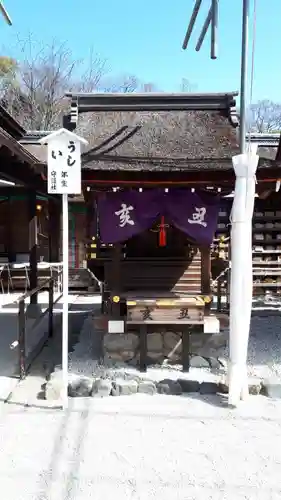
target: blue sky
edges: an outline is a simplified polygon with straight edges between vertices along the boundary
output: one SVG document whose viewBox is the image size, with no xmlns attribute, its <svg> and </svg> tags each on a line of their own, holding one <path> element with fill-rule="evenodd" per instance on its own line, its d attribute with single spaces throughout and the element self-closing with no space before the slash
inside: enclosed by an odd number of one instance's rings
<svg viewBox="0 0 281 500">
<path fill-rule="evenodd" d="M 239 90 L 242 0 L 220 0 L 219 23 L 219 58 L 215 61 L 210 60 L 210 50 L 209 35 L 199 53 L 195 52 L 195 45 L 211 0 L 203 0 L 200 15 L 197 19 L 196 28 L 187 51 L 180 49 L 191 12 L 195 0 L 143 0 L 136 2 L 129 0 L 107 0 L 103 1 L 89 0 L 5 0 L 4 3 L 13 21 L 13 26 L 9 27 L 1 20 L 1 32 L 2 52 L 11 50 L 19 59 L 21 55 L 16 38 L 25 39 L 30 31 L 35 39 L 47 44 L 54 38 L 61 42 L 66 42 L 76 59 L 87 58 L 91 46 L 102 57 L 107 59 L 112 73 L 137 75 L 143 82 L 154 82 L 162 91 L 179 91 L 182 78 L 188 79 L 198 92 L 213 92 Z M 281 43 L 281 0 L 257 0 L 257 32 L 253 100 L 267 98 L 281 102 L 281 67 L 280 63 Z"/>
</svg>

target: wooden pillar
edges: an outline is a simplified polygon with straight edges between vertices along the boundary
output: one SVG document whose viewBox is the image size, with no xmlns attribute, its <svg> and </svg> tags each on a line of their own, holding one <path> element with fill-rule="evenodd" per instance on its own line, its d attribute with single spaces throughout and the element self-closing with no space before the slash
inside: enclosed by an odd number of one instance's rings
<svg viewBox="0 0 281 500">
<path fill-rule="evenodd" d="M 120 296 L 121 290 L 121 252 L 122 248 L 120 243 L 115 243 L 112 248 L 112 290 L 109 291 L 112 296 Z M 116 303 L 112 302 L 112 315 L 115 317 L 119 317 L 121 313 L 120 302 Z"/>
<path fill-rule="evenodd" d="M 140 372 L 146 372 L 147 370 L 147 343 L 148 329 L 146 324 L 142 324 L 141 326 L 140 324 L 139 335 L 139 343 L 140 363 Z"/>
<path fill-rule="evenodd" d="M 86 225 L 85 244 L 86 248 L 85 249 L 87 264 L 91 258 L 91 254 L 95 254 L 97 258 L 98 247 L 99 243 L 97 235 L 97 219 L 96 202 L 93 193 L 90 191 L 85 190 L 83 191 L 86 209 Z"/>
<path fill-rule="evenodd" d="M 211 255 L 210 246 L 205 246 L 200 248 L 201 252 L 201 293 L 208 296 L 211 292 Z M 207 313 L 210 309 L 211 302 L 205 304 L 205 312 Z"/>
<path fill-rule="evenodd" d="M 12 226 L 13 222 L 12 213 L 12 197 L 10 196 L 9 195 L 8 199 L 6 227 L 7 231 L 6 233 L 7 249 L 7 253 L 9 262 L 14 262 L 15 260 L 15 253 L 13 250 L 13 241 Z"/>
<path fill-rule="evenodd" d="M 94 196 L 92 192 L 85 189 L 83 193 L 85 202 L 86 212 L 86 220 L 85 243 L 85 257 L 87 262 L 87 266 L 92 272 L 94 266 L 94 272 L 98 277 L 99 280 L 103 280 L 103 273 L 97 272 L 96 262 L 98 262 L 94 260 L 98 258 L 98 248 L 97 225 L 97 219 L 96 204 Z M 88 288 L 88 292 L 93 293 L 98 287 L 97 283 L 91 278 Z M 103 289 L 103 285 L 100 289 L 104 299 Z M 102 298 L 102 311 L 104 311 L 104 303 Z"/>
<path fill-rule="evenodd" d="M 113 263 L 112 270 L 113 275 L 112 278 L 113 288 L 112 293 L 115 295 L 119 295 L 121 292 L 121 254 L 122 248 L 120 243 L 115 243 L 112 248 L 112 265 Z"/>
<path fill-rule="evenodd" d="M 86 246 L 85 250 L 87 263 L 91 258 L 91 248 L 93 232 L 92 230 L 93 218 L 93 208 L 90 193 L 86 193 L 89 195 L 85 198 L 86 200 Z"/>
<path fill-rule="evenodd" d="M 53 199 L 49 199 L 48 202 L 49 226 L 48 234 L 49 246 L 49 262 L 59 262 L 60 258 L 60 240 L 61 236 L 60 225 L 60 215 L 61 209 L 60 204 Z"/>
<path fill-rule="evenodd" d="M 30 290 L 35 289 L 38 285 L 38 279 L 37 256 L 37 247 L 38 243 L 37 232 L 37 222 L 36 199 L 36 191 L 30 190 L 28 193 L 28 207 L 29 229 L 29 262 L 30 268 L 29 272 Z M 31 296 L 30 303 L 33 304 L 38 304 L 38 294 L 34 294 Z"/>
<path fill-rule="evenodd" d="M 182 327 L 182 360 L 183 372 L 189 372 L 190 366 L 190 336 L 189 325 L 186 325 Z"/>
<path fill-rule="evenodd" d="M 211 257 L 210 248 L 209 246 L 205 246 L 200 248 L 201 254 L 201 290 L 202 294 L 206 295 L 210 294 L 211 269 Z"/>
</svg>

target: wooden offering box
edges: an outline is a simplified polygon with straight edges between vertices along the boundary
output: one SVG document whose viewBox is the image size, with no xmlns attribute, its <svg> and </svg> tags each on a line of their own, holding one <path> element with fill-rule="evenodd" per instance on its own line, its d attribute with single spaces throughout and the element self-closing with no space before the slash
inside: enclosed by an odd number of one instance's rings
<svg viewBox="0 0 281 500">
<path fill-rule="evenodd" d="M 173 298 L 145 299 L 127 300 L 127 324 L 141 324 L 145 323 L 149 324 L 168 325 L 188 325 L 204 325 L 204 300 L 200 297 L 185 297 L 172 299 Z"/>
</svg>

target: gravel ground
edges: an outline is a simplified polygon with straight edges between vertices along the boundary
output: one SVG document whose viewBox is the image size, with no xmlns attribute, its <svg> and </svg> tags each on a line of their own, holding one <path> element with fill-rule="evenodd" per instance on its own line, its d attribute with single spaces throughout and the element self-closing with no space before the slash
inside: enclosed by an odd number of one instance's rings
<svg viewBox="0 0 281 500">
<path fill-rule="evenodd" d="M 251 324 L 251 329 L 248 350 L 248 371 L 249 375 L 265 378 L 276 375 L 281 376 L 281 314 L 277 313 L 276 315 L 269 314 L 268 316 L 253 316 Z M 228 348 L 219 352 L 220 356 L 227 358 L 228 356 Z"/>
<path fill-rule="evenodd" d="M 166 396 L 147 396 L 140 395 L 133 397 L 106 398 L 99 400 L 89 398 L 71 400 L 73 406 L 66 412 L 29 409 L 6 404 L 0 415 L 1 459 L 0 480 L 2 497 L 6 500 L 100 500 L 113 497 L 117 500 L 135 499 L 144 500 L 160 499 L 197 500 L 279 500 L 281 494 L 280 475 L 281 457 L 281 404 L 255 395 L 237 410 L 233 411 L 224 408 L 216 398 L 190 398 Z"/>
<path fill-rule="evenodd" d="M 271 315 L 267 316 L 256 316 L 252 318 L 251 329 L 248 352 L 248 372 L 249 376 L 254 376 L 263 379 L 276 375 L 281 376 L 281 315 Z M 85 322 L 81 333 L 79 342 L 74 346 L 74 350 L 70 355 L 69 368 L 69 372 L 85 374 L 90 376 L 93 373 L 99 374 L 98 365 L 97 360 L 99 356 L 99 334 L 93 335 L 93 322 L 92 318 L 88 318 Z M 228 359 L 228 348 L 219 350 L 217 354 L 221 358 Z M 178 378 L 178 371 L 169 370 L 169 378 Z M 157 373 L 153 378 L 163 378 L 157 369 Z M 115 366 L 122 370 L 122 364 L 115 363 Z M 208 369 L 200 370 L 206 374 L 210 372 Z M 167 370 L 163 371 L 162 375 L 167 375 Z M 150 379 L 153 370 L 149 370 Z M 199 371 L 195 369 L 190 374 L 197 372 Z M 107 364 L 112 367 L 112 362 Z"/>
<path fill-rule="evenodd" d="M 1 458 L 0 479 L 2 498 L 7 500 L 101 500 L 114 497 L 114 500 L 172 500 L 276 500 L 281 498 L 281 486 L 279 476 L 281 464 L 281 401 L 274 401 L 261 396 L 252 396 L 236 410 L 231 410 L 225 406 L 225 400 L 218 397 L 186 396 L 149 396 L 138 394 L 134 396 L 101 399 L 91 398 L 71 398 L 68 411 L 29 408 L 14 404 L 0 405 L 0 440 Z M 281 334 L 281 319 L 277 317 L 253 318 L 249 354 L 249 371 L 264 377 L 269 373 L 281 373 L 279 338 Z M 81 332 L 80 340 L 70 357 L 71 370 L 91 370 L 89 358 L 95 353 L 89 351 L 92 332 L 88 317 Z"/>
</svg>

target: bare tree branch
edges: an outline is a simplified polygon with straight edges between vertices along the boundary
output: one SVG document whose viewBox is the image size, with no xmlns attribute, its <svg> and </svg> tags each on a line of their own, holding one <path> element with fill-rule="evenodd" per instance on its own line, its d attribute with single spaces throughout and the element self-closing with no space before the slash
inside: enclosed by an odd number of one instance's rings
<svg viewBox="0 0 281 500">
<path fill-rule="evenodd" d="M 107 65 L 107 61 L 97 55 L 93 49 L 90 50 L 89 58 L 81 61 L 75 59 L 66 44 L 54 41 L 47 46 L 37 41 L 31 34 L 23 40 L 17 39 L 17 53 L 20 48 L 21 56 L 18 62 L 11 58 L 5 57 L 0 58 L 0 98 L 7 108 L 20 122 L 27 130 L 53 130 L 61 126 L 63 114 L 67 108 L 69 102 L 63 97 L 67 91 L 82 92 L 114 92 L 118 93 L 147 92 L 160 92 L 153 82 L 142 82 L 136 75 L 126 74 L 118 76 L 110 74 Z M 105 127 L 104 134 L 108 137 L 107 128 L 114 132 L 124 125 L 124 118 L 114 113 L 108 113 L 104 121 L 97 115 L 94 120 L 91 114 L 81 115 L 79 121 L 79 128 L 85 136 L 95 137 L 96 131 L 100 126 Z M 187 79 L 183 77 L 181 85 L 181 92 L 191 92 L 193 87 Z M 139 115 L 130 115 L 130 131 L 139 126 Z M 142 125 L 151 119 L 150 114 L 142 113 L 141 118 Z"/>
<path fill-rule="evenodd" d="M 187 78 L 182 78 L 181 84 L 180 87 L 180 92 L 187 93 L 195 92 L 196 88 L 196 85 L 192 84 Z"/>
<path fill-rule="evenodd" d="M 139 89 L 140 82 L 136 76 L 128 74 L 130 75 L 123 75 L 118 77 L 114 76 L 108 77 L 101 79 L 98 91 L 106 92 L 121 93 L 130 93 L 134 92 Z"/>
<path fill-rule="evenodd" d="M 260 133 L 268 133 L 279 132 L 281 129 L 281 104 L 268 100 L 261 100 L 256 103 L 251 105 L 248 115 L 249 130 Z"/>
<path fill-rule="evenodd" d="M 64 96 L 65 92 L 71 90 L 92 92 L 97 90 L 100 80 L 106 72 L 106 62 L 100 58 L 91 49 L 88 64 L 73 59 L 71 52 L 65 44 L 59 44 L 55 40 L 47 46 L 35 41 L 30 34 L 24 41 L 19 40 L 22 56 L 17 66 L 16 83 L 12 82 L 9 89 L 9 98 L 5 100 L 9 109 L 25 128 L 35 130 L 39 129 L 51 130 L 60 126 L 62 116 L 66 103 Z"/>
<path fill-rule="evenodd" d="M 151 82 L 146 83 L 142 84 L 141 88 L 142 92 L 147 93 L 159 92 L 159 90 L 155 84 Z"/>
</svg>

